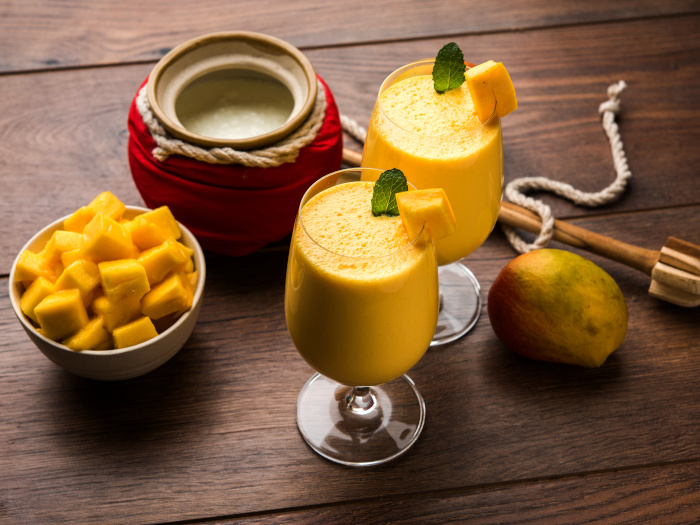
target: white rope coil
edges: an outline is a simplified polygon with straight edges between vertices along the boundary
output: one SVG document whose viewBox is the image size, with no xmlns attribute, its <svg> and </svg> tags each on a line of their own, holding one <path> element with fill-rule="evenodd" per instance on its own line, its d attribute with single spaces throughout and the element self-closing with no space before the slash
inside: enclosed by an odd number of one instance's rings
<svg viewBox="0 0 700 525">
<path fill-rule="evenodd" d="M 139 92 L 136 99 L 137 109 L 155 141 L 157 146 L 152 153 L 157 160 L 164 161 L 171 155 L 177 154 L 212 164 L 240 164 L 245 166 L 266 168 L 294 162 L 297 158 L 300 150 L 312 142 L 316 137 L 324 121 L 327 104 L 325 90 L 319 81 L 316 100 L 312 112 L 302 125 L 287 137 L 267 148 L 249 151 L 242 151 L 227 147 L 219 148 L 206 148 L 195 145 L 176 138 L 169 134 L 154 115 L 148 101 L 146 85 Z"/>
<path fill-rule="evenodd" d="M 506 186 L 505 195 L 512 202 L 534 212 L 540 217 L 542 225 L 540 232 L 534 242 L 528 244 L 517 234 L 515 229 L 506 225 L 501 226 L 510 243 L 518 252 L 522 253 L 545 247 L 550 243 L 553 234 L 554 220 L 550 207 L 544 203 L 525 195 L 527 191 L 535 190 L 551 192 L 568 199 L 577 204 L 592 207 L 611 202 L 620 196 L 631 176 L 615 116 L 620 110 L 620 94 L 626 87 L 625 81 L 620 81 L 608 87 L 607 92 L 609 99 L 599 106 L 599 112 L 602 116 L 602 124 L 610 143 L 617 178 L 609 186 L 598 192 L 583 192 L 568 184 L 543 177 L 525 177 L 514 180 Z"/>
</svg>

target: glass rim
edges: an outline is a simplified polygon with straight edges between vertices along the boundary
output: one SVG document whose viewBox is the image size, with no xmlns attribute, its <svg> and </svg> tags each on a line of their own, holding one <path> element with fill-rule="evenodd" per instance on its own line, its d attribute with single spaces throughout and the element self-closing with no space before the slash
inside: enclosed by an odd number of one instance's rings
<svg viewBox="0 0 700 525">
<path fill-rule="evenodd" d="M 377 97 L 377 104 L 383 116 L 392 124 L 404 132 L 418 137 L 435 139 L 448 137 L 451 138 L 457 138 L 471 135 L 477 132 L 493 121 L 496 115 L 497 101 L 494 105 L 493 111 L 486 121 L 464 132 L 442 135 L 424 134 L 408 130 L 396 122 L 386 113 L 381 100 L 381 94 L 391 86 L 385 86 L 389 80 L 400 72 L 416 67 L 434 64 L 435 60 L 433 57 L 429 59 L 424 59 L 409 63 L 396 69 L 386 77 L 380 86 Z M 465 62 L 467 69 L 475 67 L 469 63 Z"/>
<path fill-rule="evenodd" d="M 425 230 L 425 224 L 415 237 L 406 245 L 390 253 L 382 255 L 369 257 L 349 255 L 335 252 L 327 248 L 321 244 L 309 233 L 303 220 L 302 213 L 303 207 L 312 197 L 307 200 L 307 195 L 317 183 L 325 179 L 338 174 L 350 172 L 362 172 L 363 170 L 377 172 L 381 174 L 384 170 L 368 167 L 354 167 L 337 170 L 325 175 L 313 183 L 305 192 L 300 202 L 297 215 L 300 224 L 306 236 L 317 246 L 326 252 L 335 256 L 360 261 L 375 261 L 385 259 L 396 256 L 404 252 L 416 244 L 423 234 Z M 418 189 L 408 180 L 409 191 Z M 322 190 L 315 195 L 317 195 L 326 190 Z M 350 182 L 362 182 L 360 181 L 347 181 Z"/>
</svg>

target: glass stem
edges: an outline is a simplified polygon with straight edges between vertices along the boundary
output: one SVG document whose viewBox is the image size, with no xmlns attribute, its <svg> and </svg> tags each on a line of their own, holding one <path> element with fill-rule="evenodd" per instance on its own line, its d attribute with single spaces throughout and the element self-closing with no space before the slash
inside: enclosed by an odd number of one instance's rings
<svg viewBox="0 0 700 525">
<path fill-rule="evenodd" d="M 345 398 L 345 405 L 348 410 L 355 414 L 362 415 L 367 414 L 372 411 L 377 407 L 377 400 L 370 388 L 371 387 L 353 387 L 352 389 Z"/>
</svg>

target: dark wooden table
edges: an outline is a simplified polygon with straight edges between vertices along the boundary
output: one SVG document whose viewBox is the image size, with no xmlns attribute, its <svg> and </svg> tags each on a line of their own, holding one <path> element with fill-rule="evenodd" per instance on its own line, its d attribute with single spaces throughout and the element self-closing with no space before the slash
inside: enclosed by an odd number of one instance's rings
<svg viewBox="0 0 700 525">
<path fill-rule="evenodd" d="M 391 70 L 415 59 L 432 56 L 446 41 L 457 41 L 469 61 L 500 60 L 507 65 L 519 95 L 520 109 L 503 120 L 506 182 L 521 176 L 544 175 L 589 191 L 602 189 L 614 179 L 610 150 L 597 111 L 610 83 L 626 80 L 619 123 L 633 178 L 621 200 L 602 208 L 584 209 L 546 195 L 557 217 L 633 244 L 658 250 L 670 234 L 700 245 L 700 2 L 696 0 L 493 1 L 359 0 L 355 2 L 263 0 L 16 2 L 1 0 L 0 5 L 0 194 L 0 523 L 249 523 L 520 522 L 695 523 L 700 521 L 700 310 L 675 307 L 647 296 L 648 277 L 611 261 L 579 252 L 604 268 L 619 284 L 628 302 L 630 321 L 626 341 L 601 369 L 583 369 L 524 360 L 507 349 L 495 337 L 485 311 L 475 329 L 456 343 L 430 351 L 410 373 L 426 399 L 428 418 L 423 435 L 407 455 L 382 467 L 360 470 L 341 467 L 319 457 L 304 444 L 295 426 L 295 397 L 312 372 L 297 354 L 285 327 L 283 304 L 287 241 L 237 259 L 207 253 L 208 277 L 200 320 L 188 344 L 170 362 L 141 378 L 115 383 L 95 382 L 70 375 L 47 360 L 28 339 L 11 311 L 7 281 L 13 257 L 34 232 L 108 188 L 129 204 L 143 204 L 129 173 L 126 149 L 128 107 L 141 82 L 167 49 L 196 36 L 223 30 L 253 30 L 280 37 L 301 48 L 334 93 L 341 112 L 366 125 L 380 83 Z M 516 255 L 499 229 L 467 261 L 486 291 L 502 267 Z"/>
</svg>

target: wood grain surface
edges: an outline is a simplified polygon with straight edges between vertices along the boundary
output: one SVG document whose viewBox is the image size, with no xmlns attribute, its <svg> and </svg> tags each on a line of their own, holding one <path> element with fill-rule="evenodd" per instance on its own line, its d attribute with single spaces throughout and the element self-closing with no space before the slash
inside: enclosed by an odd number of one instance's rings
<svg viewBox="0 0 700 525">
<path fill-rule="evenodd" d="M 633 177 L 622 198 L 603 208 L 585 209 L 543 194 L 556 216 L 583 228 L 650 249 L 659 249 L 671 235 L 700 245 L 700 4 L 696 1 L 551 2 L 395 1 L 371 3 L 248 1 L 229 2 L 12 2 L 0 2 L 0 291 L 0 523 L 369 523 L 698 523 L 700 513 L 700 311 L 668 304 L 648 296 L 649 276 L 615 262 L 554 242 L 552 247 L 574 251 L 600 265 L 617 281 L 628 303 L 630 328 L 622 345 L 599 370 L 529 361 L 508 350 L 493 334 L 485 309 L 474 330 L 453 344 L 430 350 L 409 374 L 426 400 L 428 417 L 422 437 L 406 455 L 382 467 L 358 470 L 334 465 L 310 451 L 296 430 L 295 397 L 312 372 L 295 350 L 286 328 L 283 304 L 288 239 L 240 259 L 207 253 L 207 283 L 199 322 L 184 348 L 170 362 L 142 377 L 113 384 L 82 379 L 60 369 L 41 354 L 17 322 L 8 299 L 8 273 L 18 250 L 38 229 L 109 189 L 129 204 L 143 204 L 128 171 L 126 119 L 135 92 L 163 52 L 187 39 L 212 31 L 242 29 L 267 32 L 300 46 L 332 90 L 341 112 L 366 125 L 380 84 L 389 72 L 409 61 L 433 55 L 447 40 L 457 41 L 469 61 L 500 60 L 506 64 L 518 91 L 519 109 L 503 120 L 506 182 L 521 176 L 544 175 L 592 192 L 614 180 L 610 149 L 597 113 L 609 84 L 625 79 L 619 123 Z M 484 300 L 499 271 L 516 255 L 498 228 L 465 262 L 481 281 Z"/>
</svg>

